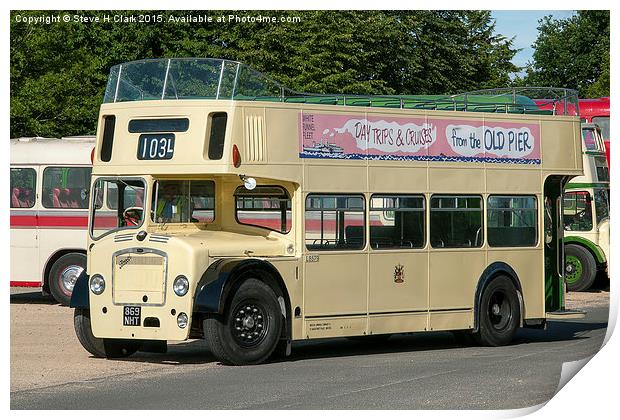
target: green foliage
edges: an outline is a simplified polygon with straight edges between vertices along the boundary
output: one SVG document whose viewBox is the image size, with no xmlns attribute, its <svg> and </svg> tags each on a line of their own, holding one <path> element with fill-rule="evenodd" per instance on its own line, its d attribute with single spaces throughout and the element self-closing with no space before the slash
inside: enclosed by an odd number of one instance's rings
<svg viewBox="0 0 620 420">
<path fill-rule="evenodd" d="M 529 64 L 526 76 L 522 83 L 532 85 L 565 87 L 579 90 L 580 97 L 592 97 L 609 96 L 610 78 L 610 18 L 609 11 L 601 10 L 580 11 L 570 18 L 557 20 L 547 16 L 539 22 L 539 34 L 534 46 L 533 62 Z"/>
<path fill-rule="evenodd" d="M 505 86 L 510 83 L 509 74 L 518 70 L 510 61 L 516 52 L 510 40 L 494 33 L 494 24 L 489 11 L 242 11 L 209 13 L 215 18 L 228 15 L 255 16 L 300 17 L 301 21 L 288 23 L 245 23 L 223 22 L 203 23 L 169 22 L 170 18 L 206 14 L 202 11 L 172 12 L 149 11 L 149 15 L 162 15 L 161 23 L 77 23 L 27 24 L 16 21 L 15 16 L 46 16 L 57 12 L 13 11 L 11 15 L 11 136 L 61 136 L 94 133 L 100 104 L 105 90 L 107 74 L 112 65 L 136 59 L 167 57 L 217 57 L 241 61 L 296 91 L 320 93 L 399 94 L 447 94 L 483 88 Z M 85 11 L 78 14 L 91 17 L 109 15 L 136 16 L 143 12 L 118 11 Z M 71 15 L 78 12 L 58 12 Z"/>
</svg>

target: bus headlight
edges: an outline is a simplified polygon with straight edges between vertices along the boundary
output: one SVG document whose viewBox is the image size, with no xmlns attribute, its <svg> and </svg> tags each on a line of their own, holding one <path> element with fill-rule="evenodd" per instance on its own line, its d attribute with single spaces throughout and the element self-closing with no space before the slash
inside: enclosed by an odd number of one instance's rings
<svg viewBox="0 0 620 420">
<path fill-rule="evenodd" d="M 93 275 L 90 279 L 90 289 L 94 294 L 99 295 L 105 290 L 105 282 L 104 278 L 100 275 Z"/>
<path fill-rule="evenodd" d="M 188 315 L 183 312 L 182 312 L 178 315 L 177 320 L 177 324 L 179 328 L 183 329 L 187 327 L 188 321 Z"/>
<path fill-rule="evenodd" d="M 185 276 L 181 275 L 175 278 L 173 285 L 173 289 L 176 295 L 182 297 L 180 296 L 184 296 L 188 292 L 189 288 L 189 282 L 188 280 Z"/>
</svg>

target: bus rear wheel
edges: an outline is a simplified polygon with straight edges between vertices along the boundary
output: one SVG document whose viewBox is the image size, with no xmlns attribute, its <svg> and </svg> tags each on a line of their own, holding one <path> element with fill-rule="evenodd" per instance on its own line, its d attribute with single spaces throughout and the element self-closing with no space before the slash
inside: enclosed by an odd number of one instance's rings
<svg viewBox="0 0 620 420">
<path fill-rule="evenodd" d="M 96 357 L 101 358 L 120 358 L 130 356 L 140 349 L 140 342 L 136 340 L 112 339 L 107 339 L 97 338 L 93 335 L 91 326 L 89 309 L 80 308 L 76 308 L 74 314 L 74 327 L 77 337 L 84 349 Z"/>
<path fill-rule="evenodd" d="M 478 313 L 479 325 L 478 330 L 474 335 L 475 340 L 481 345 L 486 346 L 500 346 L 509 344 L 512 340 L 520 323 L 520 304 L 516 289 L 512 281 L 507 276 L 498 276 L 487 285 L 482 294 Z"/>
<path fill-rule="evenodd" d="M 565 280 L 568 291 L 583 291 L 589 289 L 592 285 L 596 277 L 596 263 L 591 253 L 579 245 L 569 244 L 565 246 Z"/>
<path fill-rule="evenodd" d="M 282 329 L 282 315 L 276 294 L 268 285 L 256 279 L 251 278 L 244 281 L 239 287 L 222 315 L 215 316 L 206 318 L 203 322 L 204 335 L 208 346 L 216 358 L 225 364 L 238 365 L 258 364 L 264 361 L 272 354 L 278 343 Z"/>
<path fill-rule="evenodd" d="M 52 265 L 48 279 L 48 283 L 50 291 L 55 300 L 64 306 L 68 306 L 70 302 L 73 289 L 76 281 L 79 276 L 86 267 L 86 255 L 74 252 L 63 255 Z"/>
</svg>

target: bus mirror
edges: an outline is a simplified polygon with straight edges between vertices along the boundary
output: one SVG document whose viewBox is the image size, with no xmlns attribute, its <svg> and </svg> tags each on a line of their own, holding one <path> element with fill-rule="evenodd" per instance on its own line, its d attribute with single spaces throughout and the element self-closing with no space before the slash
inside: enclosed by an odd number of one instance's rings
<svg viewBox="0 0 620 420">
<path fill-rule="evenodd" d="M 247 177 L 244 175 L 240 175 L 241 180 L 244 182 L 244 185 L 247 190 L 252 190 L 256 188 L 257 183 L 255 179 L 251 177 Z"/>
</svg>

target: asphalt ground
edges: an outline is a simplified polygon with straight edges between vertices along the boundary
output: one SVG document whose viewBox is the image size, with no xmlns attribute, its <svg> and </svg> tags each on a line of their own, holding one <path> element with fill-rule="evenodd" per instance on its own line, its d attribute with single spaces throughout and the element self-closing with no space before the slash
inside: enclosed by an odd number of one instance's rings
<svg viewBox="0 0 620 420">
<path fill-rule="evenodd" d="M 498 348 L 471 346 L 458 342 L 451 333 L 424 333 L 393 335 L 385 344 L 361 343 L 343 339 L 308 341 L 293 344 L 293 356 L 257 366 L 239 367 L 224 366 L 215 361 L 201 340 L 171 344 L 167 354 L 140 353 L 123 360 L 95 359 L 83 350 L 73 332 L 71 309 L 60 306 L 31 289 L 11 288 L 11 409 L 505 409 L 530 407 L 547 401 L 556 393 L 563 362 L 578 360 L 595 354 L 601 347 L 607 327 L 609 292 L 605 290 L 568 294 L 567 307 L 589 311 L 583 320 L 549 322 L 546 330 L 521 329 L 512 345 Z"/>
</svg>

